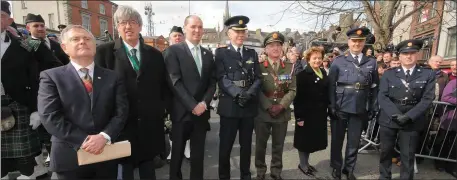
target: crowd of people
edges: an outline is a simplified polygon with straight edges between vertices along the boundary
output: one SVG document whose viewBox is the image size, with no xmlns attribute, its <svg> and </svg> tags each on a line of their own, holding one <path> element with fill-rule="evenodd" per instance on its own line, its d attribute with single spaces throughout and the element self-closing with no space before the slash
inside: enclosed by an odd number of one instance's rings
<svg viewBox="0 0 457 180">
<path fill-rule="evenodd" d="M 231 44 L 217 48 L 214 53 L 200 45 L 203 32 L 203 21 L 196 15 L 190 15 L 184 19 L 184 27 L 172 27 L 169 37 L 170 45 L 163 53 L 144 43 L 140 33 L 143 25 L 141 14 L 130 6 L 119 6 L 113 17 L 120 39 L 97 46 L 91 32 L 79 25 L 69 25 L 62 29 L 59 42 L 45 35 L 45 22 L 40 15 L 28 14 L 25 26 L 30 36 L 23 38 L 14 27 L 8 2 L 1 0 L 1 41 L 2 79 L 1 84 L 2 112 L 1 147 L 2 155 L 1 178 L 8 178 L 8 172 L 20 171 L 22 178 L 35 178 L 48 172 L 40 170 L 43 165 L 42 146 L 46 147 L 50 169 L 60 179 L 135 179 L 134 172 L 137 168 L 141 179 L 156 179 L 154 160 L 159 156 L 169 160 L 169 179 L 183 179 L 181 168 L 184 157 L 190 160 L 190 179 L 204 179 L 205 135 L 210 130 L 211 102 L 218 98 L 217 112 L 220 117 L 218 179 L 231 179 L 231 152 L 238 133 L 240 148 L 240 179 L 251 179 L 251 145 L 255 140 L 255 157 L 256 179 L 261 180 L 267 175 L 266 153 L 268 142 L 271 135 L 271 149 L 270 178 L 282 180 L 283 150 L 289 120 L 295 120 L 294 145 L 298 152 L 299 159 L 297 168 L 305 175 L 315 178 L 319 170 L 309 163 L 313 153 L 326 149 L 330 142 L 330 165 L 334 179 L 341 179 L 342 173 L 350 180 L 357 179 L 354 174 L 361 135 L 370 120 L 377 121 L 381 147 L 379 167 L 380 179 L 391 179 L 392 158 L 396 157 L 394 148 L 397 143 L 400 147 L 401 179 L 413 179 L 416 148 L 422 141 L 425 124 L 429 123 L 427 113 L 433 101 L 439 100 L 456 105 L 456 61 L 451 61 L 451 72 L 447 74 L 439 69 L 444 58 L 437 56 L 431 57 L 426 68 L 417 64 L 417 55 L 422 46 L 422 40 L 406 40 L 397 45 L 394 52 L 375 53 L 365 47 L 367 37 L 373 36 L 366 27 L 354 28 L 346 32 L 348 49 L 343 52 L 337 47 L 329 53 L 322 47 L 311 47 L 301 54 L 296 47 L 284 48 L 286 37 L 278 32 L 268 33 L 263 42 L 264 52 L 259 54 L 254 49 L 244 46 L 249 18 L 245 16 L 234 16 L 224 21 Z M 78 165 L 78 150 L 100 156 L 106 146 L 121 141 L 129 141 L 131 145 L 131 156 L 85 165 Z M 442 126 L 441 133 L 456 138 L 455 112 L 449 111 L 439 119 L 448 126 Z M 170 154 L 164 153 L 165 146 L 164 119 L 168 114 L 172 123 L 169 130 L 171 149 Z M 445 163 L 438 161 L 435 166 L 457 177 L 455 163 Z M 327 124 L 330 118 L 331 141 L 328 143 Z M 447 146 L 447 151 L 457 155 L 454 144 Z M 345 135 L 347 136 L 344 160 L 342 153 Z"/>
</svg>

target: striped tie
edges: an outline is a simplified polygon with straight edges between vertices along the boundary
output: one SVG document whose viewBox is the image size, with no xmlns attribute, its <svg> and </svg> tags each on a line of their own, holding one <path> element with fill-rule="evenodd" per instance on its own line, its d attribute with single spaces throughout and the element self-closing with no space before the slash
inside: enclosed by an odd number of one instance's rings
<svg viewBox="0 0 457 180">
<path fill-rule="evenodd" d="M 79 70 L 85 74 L 83 78 L 82 79 L 84 85 L 86 90 L 89 94 L 91 94 L 93 90 L 92 81 L 92 79 L 89 74 L 89 69 L 85 68 L 82 68 Z"/>
</svg>

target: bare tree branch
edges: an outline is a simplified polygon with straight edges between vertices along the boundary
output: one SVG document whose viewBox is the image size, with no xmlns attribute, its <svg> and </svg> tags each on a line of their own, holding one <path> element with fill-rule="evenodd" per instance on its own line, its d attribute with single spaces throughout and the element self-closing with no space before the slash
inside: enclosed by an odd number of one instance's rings
<svg viewBox="0 0 457 180">
<path fill-rule="evenodd" d="M 395 24 L 392 25 L 391 29 L 394 29 L 399 25 L 405 20 L 418 11 L 424 7 L 425 7 L 426 3 L 427 4 L 429 3 L 427 2 L 422 4 L 418 7 L 417 7 L 406 14 L 402 17 L 397 20 Z"/>
</svg>

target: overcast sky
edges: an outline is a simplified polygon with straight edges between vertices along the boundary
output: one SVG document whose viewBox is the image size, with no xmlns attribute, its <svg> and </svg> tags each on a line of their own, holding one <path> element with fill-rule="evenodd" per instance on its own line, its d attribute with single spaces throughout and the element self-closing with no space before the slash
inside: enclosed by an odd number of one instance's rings
<svg viewBox="0 0 457 180">
<path fill-rule="evenodd" d="M 303 17 L 294 13 L 285 13 L 281 20 L 284 10 L 288 8 L 293 1 L 228 1 L 231 15 L 244 15 L 249 17 L 250 21 L 248 27 L 251 31 L 260 28 L 264 31 L 270 32 L 273 31 L 284 31 L 286 27 L 301 32 L 315 30 L 316 17 L 307 16 Z M 155 23 L 155 35 L 163 35 L 167 37 L 172 26 L 183 26 L 184 19 L 189 13 L 189 1 L 112 1 L 120 5 L 129 5 L 138 10 L 143 17 L 144 24 L 146 24 L 147 20 L 144 10 L 146 3 L 151 3 L 155 15 L 153 19 Z M 194 14 L 199 15 L 202 19 L 204 24 L 204 28 L 217 28 L 219 23 L 221 29 L 223 26 L 222 18 L 226 2 L 226 1 L 190 1 L 190 14 Z M 142 34 L 146 34 L 147 29 L 143 26 Z M 318 26 L 316 30 L 321 30 Z"/>
</svg>

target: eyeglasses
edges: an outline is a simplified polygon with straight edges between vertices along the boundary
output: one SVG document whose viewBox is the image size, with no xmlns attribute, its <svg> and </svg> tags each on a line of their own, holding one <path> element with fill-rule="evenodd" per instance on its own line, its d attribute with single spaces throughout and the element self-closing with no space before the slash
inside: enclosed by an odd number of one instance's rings
<svg viewBox="0 0 457 180">
<path fill-rule="evenodd" d="M 139 23 L 135 20 L 131 20 L 127 21 L 122 21 L 117 23 L 121 26 L 126 26 L 128 24 L 132 26 L 134 25 L 138 25 Z"/>
</svg>

